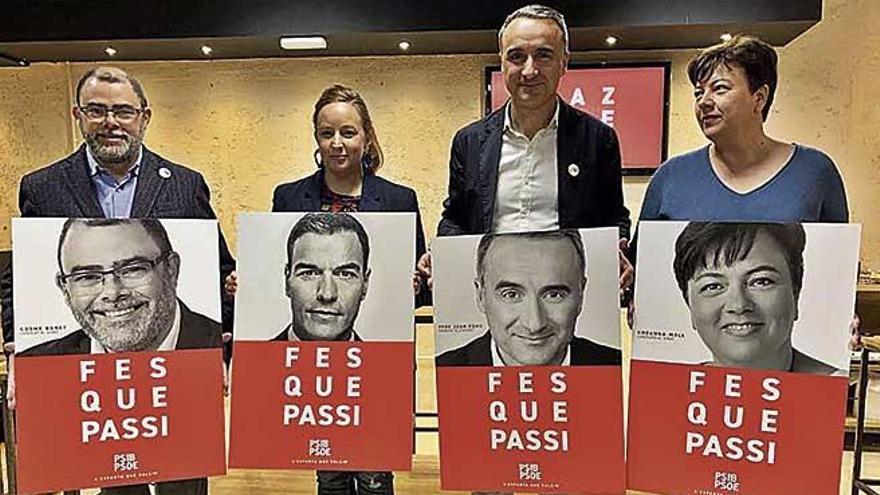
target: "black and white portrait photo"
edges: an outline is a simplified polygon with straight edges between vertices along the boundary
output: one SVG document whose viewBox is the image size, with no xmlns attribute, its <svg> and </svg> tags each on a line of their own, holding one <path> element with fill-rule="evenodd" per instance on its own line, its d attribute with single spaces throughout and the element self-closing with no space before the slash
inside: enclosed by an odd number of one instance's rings
<svg viewBox="0 0 880 495">
<path fill-rule="evenodd" d="M 805 224 L 692 222 L 648 225 L 640 233 L 636 301 L 636 332 L 634 338 L 634 357 L 722 366 L 833 375 L 847 374 L 849 358 L 847 344 L 853 309 L 858 247 L 858 226 Z"/>
<path fill-rule="evenodd" d="M 619 345 L 619 319 L 615 304 L 617 291 L 615 240 L 604 228 L 590 231 L 565 230 L 511 234 L 488 234 L 480 237 L 438 238 L 434 244 L 435 268 L 435 310 L 437 325 L 437 366 L 601 365 L 619 365 L 621 360 Z"/>
<path fill-rule="evenodd" d="M 240 256 L 236 338 L 246 340 L 308 341 L 412 340 L 413 289 L 412 285 L 414 238 L 414 216 L 406 214 L 357 214 L 319 212 L 303 214 L 247 214 L 240 217 Z"/>
<path fill-rule="evenodd" d="M 18 354 L 23 356 L 191 349 L 220 346 L 218 259 L 216 222 L 197 220 L 115 219 L 16 219 L 14 224 L 16 277 L 15 305 Z"/>
</svg>

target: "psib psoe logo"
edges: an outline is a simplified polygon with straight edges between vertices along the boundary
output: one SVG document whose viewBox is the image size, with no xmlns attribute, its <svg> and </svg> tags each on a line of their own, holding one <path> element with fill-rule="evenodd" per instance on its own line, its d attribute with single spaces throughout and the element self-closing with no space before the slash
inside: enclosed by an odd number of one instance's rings
<svg viewBox="0 0 880 495">
<path fill-rule="evenodd" d="M 138 460 L 136 454 L 132 453 L 120 453 L 113 455 L 114 472 L 130 472 L 138 469 Z"/>
<path fill-rule="evenodd" d="M 538 464 L 524 464 L 520 463 L 519 466 L 519 481 L 540 481 L 542 478 L 541 470 Z"/>
<path fill-rule="evenodd" d="M 326 439 L 309 439 L 309 456 L 322 457 L 329 457 L 331 454 L 331 450 L 330 441 Z"/>
<path fill-rule="evenodd" d="M 717 490 L 723 490 L 729 492 L 739 492 L 740 488 L 740 483 L 738 475 L 736 473 L 728 472 L 714 472 L 714 488 Z"/>
</svg>

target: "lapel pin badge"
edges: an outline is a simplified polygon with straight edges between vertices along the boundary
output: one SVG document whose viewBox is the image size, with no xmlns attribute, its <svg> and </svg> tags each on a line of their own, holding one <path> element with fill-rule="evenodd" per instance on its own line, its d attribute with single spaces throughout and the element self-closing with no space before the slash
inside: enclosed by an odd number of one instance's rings
<svg viewBox="0 0 880 495">
<path fill-rule="evenodd" d="M 166 167 L 163 167 L 159 168 L 158 173 L 161 178 L 166 179 L 170 178 L 172 174 L 170 170 Z"/>
<path fill-rule="evenodd" d="M 568 167 L 568 171 L 569 175 L 573 177 L 577 177 L 579 174 L 580 170 L 577 164 L 571 163 Z"/>
</svg>

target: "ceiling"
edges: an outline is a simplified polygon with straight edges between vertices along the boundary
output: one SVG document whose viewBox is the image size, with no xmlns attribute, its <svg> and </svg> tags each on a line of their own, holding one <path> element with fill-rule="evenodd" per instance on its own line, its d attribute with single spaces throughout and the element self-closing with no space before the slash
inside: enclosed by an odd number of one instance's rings
<svg viewBox="0 0 880 495">
<path fill-rule="evenodd" d="M 188 2 L 113 0 L 5 0 L 0 3 L 0 66 L 25 66 L 31 62 L 129 60 L 226 59 L 277 57 L 495 53 L 497 30 L 505 15 L 523 2 L 490 1 L 468 4 L 450 0 L 417 2 L 394 0 L 315 2 L 300 0 L 195 0 Z M 784 45 L 821 20 L 822 0 L 561 0 L 551 4 L 565 14 L 571 30 L 571 51 L 610 50 L 604 41 L 610 34 L 619 39 L 613 50 L 635 50 L 697 48 L 716 43 L 722 33 L 750 33 L 776 45 Z M 327 50 L 283 51 L 278 44 L 282 35 L 323 35 L 329 44 Z M 411 47 L 404 53 L 397 44 L 406 39 Z M 104 51 L 110 45 L 117 51 L 111 59 Z M 200 51 L 203 45 L 211 46 L 210 58 Z"/>
</svg>

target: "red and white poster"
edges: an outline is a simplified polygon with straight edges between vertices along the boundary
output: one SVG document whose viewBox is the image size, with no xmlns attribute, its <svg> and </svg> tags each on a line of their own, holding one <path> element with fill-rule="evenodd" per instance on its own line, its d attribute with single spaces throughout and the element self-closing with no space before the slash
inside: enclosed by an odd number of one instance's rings
<svg viewBox="0 0 880 495">
<path fill-rule="evenodd" d="M 238 468 L 313 469 L 325 471 L 375 471 L 410 470 L 413 447 L 414 350 L 413 320 L 414 214 L 281 213 L 240 215 L 236 329 L 232 376 L 230 466 Z"/>
<path fill-rule="evenodd" d="M 678 495 L 782 494 L 837 494 L 839 489 L 850 356 L 848 341 L 854 305 L 860 230 L 859 225 L 692 222 L 647 222 L 640 224 L 628 428 L 628 484 L 631 489 Z"/>
<path fill-rule="evenodd" d="M 84 488 L 155 484 L 195 490 L 208 486 L 206 477 L 225 474 L 225 452 L 217 230 L 217 221 L 134 219 L 18 219 L 13 220 L 13 259 L 15 274 L 16 353 L 11 376 L 16 386 L 17 479 L 19 493 L 41 493 Z"/>
<path fill-rule="evenodd" d="M 594 494 L 623 494 L 625 484 L 619 331 L 617 233 L 616 228 L 436 238 L 433 248 L 437 380 L 440 441 L 441 486 L 445 490 L 469 490 L 503 492 L 586 492 Z"/>
<path fill-rule="evenodd" d="M 619 138 L 624 170 L 646 169 L 651 171 L 663 162 L 666 94 L 666 66 L 658 65 L 638 67 L 621 67 L 569 68 L 561 79 L 558 93 L 566 103 L 595 117 L 614 128 Z M 508 100 L 509 94 L 505 87 L 501 70 L 491 72 L 491 110 L 497 110 Z"/>
</svg>

